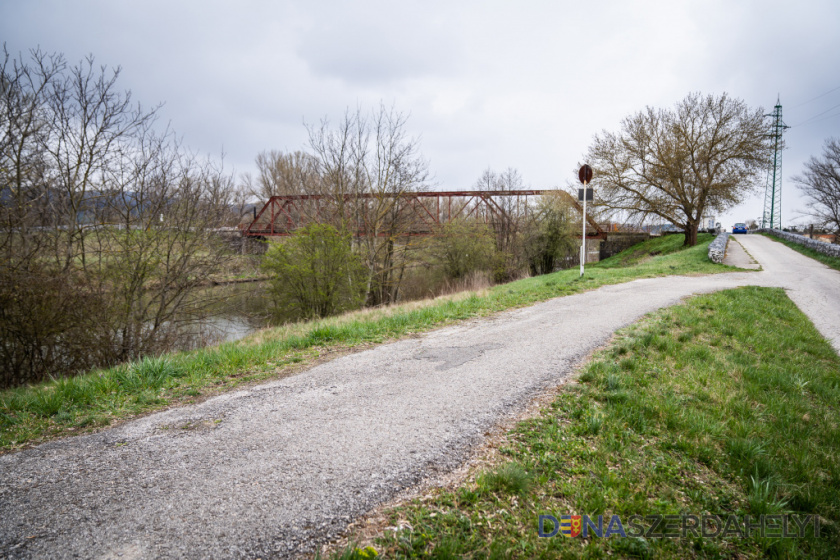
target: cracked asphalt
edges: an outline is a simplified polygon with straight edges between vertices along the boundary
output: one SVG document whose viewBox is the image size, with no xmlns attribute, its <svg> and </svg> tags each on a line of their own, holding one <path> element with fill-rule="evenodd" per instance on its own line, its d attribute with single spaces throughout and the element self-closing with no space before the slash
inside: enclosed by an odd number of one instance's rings
<svg viewBox="0 0 840 560">
<path fill-rule="evenodd" d="M 738 238 L 745 250 L 762 265 L 763 271 L 700 276 L 647 279 L 606 287 L 434 331 L 321 364 L 295 376 L 213 398 L 202 403 L 157 413 L 100 433 L 63 439 L 0 457 L 0 555 L 10 558 L 284 558 L 310 549 L 341 532 L 351 520 L 425 478 L 458 466 L 491 426 L 521 410 L 534 396 L 565 379 L 590 352 L 608 341 L 613 332 L 662 307 L 673 305 L 690 295 L 747 285 L 782 286 L 840 353 L 840 273 L 768 239 L 751 235 Z"/>
</svg>

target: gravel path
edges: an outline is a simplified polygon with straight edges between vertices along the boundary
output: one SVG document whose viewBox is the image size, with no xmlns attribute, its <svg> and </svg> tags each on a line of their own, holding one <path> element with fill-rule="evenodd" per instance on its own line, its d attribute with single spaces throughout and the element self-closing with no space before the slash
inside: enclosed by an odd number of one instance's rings
<svg viewBox="0 0 840 560">
<path fill-rule="evenodd" d="M 155 414 L 98 434 L 65 439 L 0 458 L 0 555 L 9 557 L 86 558 L 200 558 L 283 557 L 308 549 L 344 528 L 349 520 L 433 473 L 457 466 L 490 426 L 521 409 L 534 395 L 565 378 L 590 351 L 606 342 L 615 330 L 689 295 L 751 284 L 786 286 L 798 304 L 840 348 L 840 274 L 763 237 L 749 236 L 738 240 L 765 267 L 763 272 L 640 280 L 554 300 L 484 319 L 472 321 L 330 361 L 290 378 L 214 398 L 203 403 Z"/>
</svg>

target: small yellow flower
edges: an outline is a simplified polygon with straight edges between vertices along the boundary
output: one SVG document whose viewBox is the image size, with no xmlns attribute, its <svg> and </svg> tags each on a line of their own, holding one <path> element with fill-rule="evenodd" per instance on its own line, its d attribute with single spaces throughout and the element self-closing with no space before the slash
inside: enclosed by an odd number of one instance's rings
<svg viewBox="0 0 840 560">
<path fill-rule="evenodd" d="M 378 557 L 378 553 L 372 546 L 368 546 L 363 549 L 355 549 L 356 557 L 359 559 L 363 560 L 376 558 Z"/>
</svg>

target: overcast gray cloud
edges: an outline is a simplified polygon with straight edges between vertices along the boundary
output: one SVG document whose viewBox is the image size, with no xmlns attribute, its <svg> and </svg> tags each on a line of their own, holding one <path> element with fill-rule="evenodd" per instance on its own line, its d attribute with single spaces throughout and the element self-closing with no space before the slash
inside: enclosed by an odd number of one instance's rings
<svg viewBox="0 0 840 560">
<path fill-rule="evenodd" d="M 456 30 L 450 29 L 449 20 L 426 17 L 430 8 L 423 4 L 390 2 L 384 3 L 361 15 L 353 2 L 334 4 L 311 14 L 307 22 L 307 28 L 299 34 L 297 53 L 308 65 L 314 75 L 323 79 L 338 78 L 351 87 L 382 87 L 403 80 L 449 75 L 457 68 L 461 53 L 461 44 Z"/>
<path fill-rule="evenodd" d="M 618 129 L 621 119 L 647 106 L 671 106 L 692 91 L 729 94 L 770 110 L 779 94 L 789 125 L 784 163 L 784 220 L 802 205 L 790 179 L 810 155 L 819 153 L 825 137 L 840 135 L 839 89 L 813 100 L 840 84 L 836 69 L 840 67 L 840 4 L 835 1 L 703 1 L 574 2 L 540 1 L 497 2 L 377 1 L 147 1 L 143 2 L 0 0 L 0 38 L 13 53 L 35 47 L 64 53 L 71 62 L 93 53 L 99 63 L 124 67 L 120 83 L 146 105 L 166 102 L 161 114 L 195 151 L 226 154 L 227 163 L 240 171 L 251 171 L 255 154 L 265 149 L 299 150 L 307 140 L 303 123 L 338 117 L 348 108 L 369 108 L 383 102 L 411 115 L 410 132 L 422 138 L 422 148 L 442 189 L 470 188 L 484 168 L 516 167 L 534 188 L 566 184 L 596 132 Z M 763 202 L 759 196 L 720 219 L 726 224 L 759 216 Z"/>
</svg>

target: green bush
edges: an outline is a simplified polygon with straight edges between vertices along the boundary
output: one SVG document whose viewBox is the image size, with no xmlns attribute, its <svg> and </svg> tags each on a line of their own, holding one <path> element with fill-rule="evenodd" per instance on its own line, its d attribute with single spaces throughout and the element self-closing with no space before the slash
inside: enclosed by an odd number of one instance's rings
<svg viewBox="0 0 840 560">
<path fill-rule="evenodd" d="M 359 256 L 352 251 L 350 235 L 329 225 L 311 224 L 299 230 L 285 242 L 274 245 L 267 251 L 261 267 L 270 275 L 270 289 L 279 313 L 285 318 L 315 318 L 324 317 L 362 306 L 366 290 L 366 270 Z"/>
</svg>

